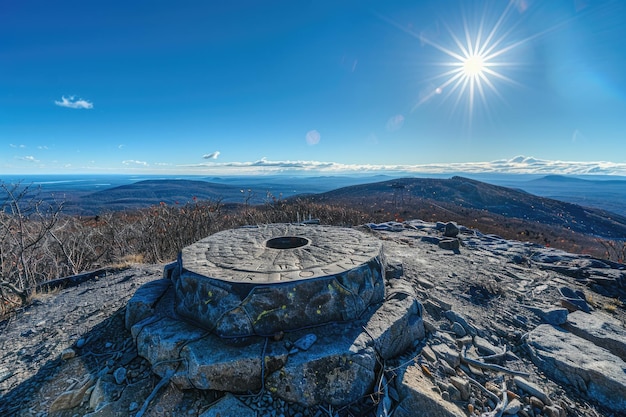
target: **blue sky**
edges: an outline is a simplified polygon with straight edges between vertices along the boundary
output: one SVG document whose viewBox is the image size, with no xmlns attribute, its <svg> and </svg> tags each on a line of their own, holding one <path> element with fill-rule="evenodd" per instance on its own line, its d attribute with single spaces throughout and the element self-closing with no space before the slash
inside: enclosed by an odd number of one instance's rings
<svg viewBox="0 0 626 417">
<path fill-rule="evenodd" d="M 229 174 L 261 172 L 315 173 L 319 172 L 442 171 L 467 167 L 480 171 L 540 165 L 549 171 L 566 172 L 574 165 L 586 172 L 626 174 L 626 2 L 619 0 L 567 0 L 297 1 L 56 1 L 2 0 L 0 18 L 0 174 L 89 173 Z"/>
</svg>

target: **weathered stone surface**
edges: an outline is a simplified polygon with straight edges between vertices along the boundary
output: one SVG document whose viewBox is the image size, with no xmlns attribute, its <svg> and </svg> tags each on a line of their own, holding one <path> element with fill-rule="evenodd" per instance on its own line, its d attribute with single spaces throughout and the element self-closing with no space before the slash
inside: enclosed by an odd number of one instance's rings
<svg viewBox="0 0 626 417">
<path fill-rule="evenodd" d="M 465 411 L 453 403 L 443 400 L 442 396 L 435 391 L 436 387 L 423 373 L 418 364 L 414 364 L 404 369 L 400 369 L 396 385 L 397 390 L 400 397 L 400 401 L 395 410 L 394 417 L 413 417 L 418 415 L 422 416 L 437 417 L 461 417 L 466 415 Z"/>
<path fill-rule="evenodd" d="M 460 365 L 460 357 L 459 353 L 455 350 L 449 347 L 443 343 L 432 345 L 431 346 L 432 349 L 438 357 L 444 360 L 453 368 L 455 368 Z"/>
<path fill-rule="evenodd" d="M 159 300 L 171 285 L 171 281 L 168 279 L 161 279 L 149 282 L 140 287 L 131 298 L 128 302 L 125 315 L 125 325 L 127 329 L 129 329 L 138 322 L 154 314 L 154 307 Z"/>
<path fill-rule="evenodd" d="M 265 369 L 262 368 L 262 358 L 265 341 L 260 338 L 255 338 L 253 343 L 243 346 L 226 345 L 225 341 L 214 335 L 207 335 L 206 337 L 186 345 L 180 352 L 180 356 L 188 367 L 186 372 L 181 372 L 173 378 L 174 382 L 183 389 L 192 388 L 235 392 L 258 391 L 262 385 L 262 373 L 268 374 L 282 367 L 287 361 L 287 351 L 282 343 L 268 341 L 265 351 Z"/>
<path fill-rule="evenodd" d="M 387 301 L 375 311 L 364 326 L 366 330 L 359 337 L 359 342 L 364 344 L 373 339 L 374 347 L 383 359 L 389 359 L 403 352 L 417 340 L 424 338 L 425 334 L 420 305 L 411 293 L 403 292 L 396 292 L 392 289 Z"/>
<path fill-rule="evenodd" d="M 532 361 L 547 374 L 558 381 L 570 384 L 575 388 L 614 411 L 626 412 L 626 363 L 620 358 L 588 341 L 557 327 L 549 325 L 541 325 L 527 335 Z"/>
<path fill-rule="evenodd" d="M 477 330 L 474 326 L 470 324 L 464 316 L 452 310 L 448 310 L 444 312 L 445 317 L 453 323 L 457 322 L 463 326 L 467 333 L 473 336 L 477 335 Z"/>
<path fill-rule="evenodd" d="M 96 380 L 94 388 L 91 393 L 89 401 L 89 405 L 93 410 L 98 411 L 106 404 L 113 401 L 113 398 L 117 396 L 122 391 L 122 387 L 115 383 L 111 374 L 106 374 Z"/>
<path fill-rule="evenodd" d="M 355 326 L 327 325 L 317 333 L 318 339 L 307 351 L 303 351 L 290 355 L 285 366 L 269 375 L 266 384 L 266 389 L 278 396 L 288 401 L 300 403 L 307 406 L 323 403 L 329 403 L 333 405 L 344 405 L 364 396 L 372 391 L 377 371 L 377 356 L 371 341 L 366 345 L 361 345 L 357 339 L 362 330 Z"/>
<path fill-rule="evenodd" d="M 94 377 L 88 374 L 82 381 L 78 381 L 67 390 L 59 395 L 52 403 L 48 412 L 53 413 L 63 410 L 66 410 L 74 407 L 81 403 L 86 392 L 94 383 Z"/>
<path fill-rule="evenodd" d="M 139 355 L 147 359 L 152 365 L 153 371 L 162 377 L 165 375 L 168 370 L 176 370 L 180 364 L 180 352 L 183 347 L 189 343 L 200 338 L 206 334 L 205 330 L 190 325 L 182 321 L 166 317 L 155 320 L 146 319 L 138 323 L 131 328 L 131 333 L 136 340 L 137 347 Z"/>
<path fill-rule="evenodd" d="M 570 314 L 564 327 L 565 328 L 578 336 L 588 340 L 599 346 L 611 351 L 614 355 L 619 356 L 622 360 L 626 361 L 626 330 L 621 322 L 607 315 L 597 312 L 589 314 L 581 311 L 577 311 Z"/>
<path fill-rule="evenodd" d="M 146 398 L 150 393 L 154 385 L 145 383 L 145 381 L 141 381 L 136 383 L 126 386 L 117 400 L 113 401 L 111 396 L 112 394 L 101 397 L 101 401 L 97 403 L 94 411 L 83 416 L 85 417 L 114 417 L 127 416 L 131 407 L 131 404 L 139 399 Z"/>
<path fill-rule="evenodd" d="M 377 307 L 371 307 L 363 318 L 353 323 L 331 324 L 312 328 L 307 331 L 293 332 L 284 335 L 282 340 L 268 338 L 254 337 L 242 338 L 234 345 L 226 339 L 174 318 L 164 317 L 160 310 L 155 312 L 155 316 L 141 321 L 131 328 L 131 333 L 137 340 L 139 354 L 153 363 L 153 371 L 162 377 L 170 370 L 177 370 L 171 381 L 183 390 L 192 388 L 236 392 L 258 391 L 262 385 L 262 373 L 267 377 L 266 388 L 273 387 L 272 393 L 288 401 L 303 402 L 307 405 L 326 403 L 345 405 L 371 392 L 381 358 L 388 359 L 404 351 L 424 336 L 421 307 L 415 298 L 412 289 L 399 281 L 389 289 L 389 299 Z M 304 336 L 318 339 L 306 349 L 299 349 L 287 358 L 287 346 L 299 346 L 298 340 Z M 173 297 L 164 296 L 159 309 L 170 311 L 169 303 L 174 304 Z M 264 368 L 261 358 L 265 348 Z"/>
<path fill-rule="evenodd" d="M 223 337 L 240 337 L 254 335 L 269 336 L 279 331 L 296 330 L 313 325 L 358 319 L 370 306 L 382 302 L 384 298 L 384 271 L 382 244 L 379 240 L 355 230 L 328 226 L 310 226 L 287 224 L 275 224 L 224 231 L 214 234 L 183 249 L 181 259 L 182 265 L 180 277 L 173 275 L 177 302 L 176 312 Z"/>
<path fill-rule="evenodd" d="M 227 394 L 208 410 L 198 416 L 201 417 L 225 417 L 229 416 L 238 417 L 256 417 L 256 413 L 231 394 Z"/>
<path fill-rule="evenodd" d="M 514 381 L 517 387 L 532 396 L 531 399 L 535 398 L 542 402 L 540 409 L 544 405 L 551 405 L 552 402 L 547 393 L 540 388 L 537 384 L 531 382 L 520 376 L 515 376 Z"/>
</svg>

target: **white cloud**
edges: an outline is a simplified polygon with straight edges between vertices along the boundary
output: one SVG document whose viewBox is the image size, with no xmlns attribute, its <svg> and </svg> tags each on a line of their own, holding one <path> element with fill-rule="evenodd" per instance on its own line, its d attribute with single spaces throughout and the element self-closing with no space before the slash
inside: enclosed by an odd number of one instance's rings
<svg viewBox="0 0 626 417">
<path fill-rule="evenodd" d="M 517 156 L 513 158 L 483 162 L 451 163 L 378 165 L 372 164 L 347 164 L 323 161 L 310 161 L 298 160 L 274 161 L 263 158 L 257 161 L 195 164 L 177 166 L 202 171 L 207 171 L 229 173 L 274 173 L 286 171 L 297 171 L 305 173 L 387 173 L 410 174 L 497 173 L 550 175 L 548 174 L 579 175 L 597 174 L 626 176 L 626 163 L 617 163 L 601 161 L 591 162 L 561 161 L 545 160 L 531 157 Z"/>
<path fill-rule="evenodd" d="M 148 163 L 144 161 L 132 160 L 126 160 L 122 161 L 122 164 L 127 165 L 135 165 L 146 166 L 150 165 Z"/>
<path fill-rule="evenodd" d="M 88 101 L 78 98 L 78 99 L 74 96 L 67 97 L 63 96 L 61 101 L 54 100 L 56 101 L 54 102 L 57 106 L 75 109 L 92 109 L 94 104 Z"/>
<path fill-rule="evenodd" d="M 26 148 L 26 145 L 21 144 L 19 145 L 14 144 L 10 144 L 8 145 L 12 148 Z"/>
<path fill-rule="evenodd" d="M 306 133 L 306 137 L 305 137 L 307 144 L 312 146 L 318 144 L 321 138 L 321 137 L 320 133 L 316 130 L 311 130 Z"/>
<path fill-rule="evenodd" d="M 42 146 L 41 146 L 36 147 L 40 150 L 46 150 L 50 149 L 46 146 L 44 145 Z"/>
<path fill-rule="evenodd" d="M 122 149 L 126 146 L 124 144 L 120 144 L 119 146 L 118 144 L 118 149 Z"/>
<path fill-rule="evenodd" d="M 216 151 L 211 153 L 203 155 L 203 158 L 206 159 L 217 159 L 220 154 L 220 151 Z"/>
<path fill-rule="evenodd" d="M 32 156 L 28 155 L 30 156 L 19 157 L 18 159 L 25 161 L 36 163 L 37 163 L 41 162 L 38 160 L 33 156 Z"/>
<path fill-rule="evenodd" d="M 392 116 L 387 122 L 386 126 L 387 130 L 391 132 L 396 131 L 402 128 L 405 119 L 403 115 L 399 114 Z"/>
</svg>

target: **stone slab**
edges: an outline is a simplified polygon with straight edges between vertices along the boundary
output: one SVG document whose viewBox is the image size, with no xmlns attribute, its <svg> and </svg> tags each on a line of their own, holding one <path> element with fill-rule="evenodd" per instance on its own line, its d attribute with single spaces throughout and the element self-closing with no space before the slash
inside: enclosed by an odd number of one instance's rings
<svg viewBox="0 0 626 417">
<path fill-rule="evenodd" d="M 131 334 L 136 339 L 139 354 L 149 360 L 155 373 L 162 377 L 171 371 L 176 371 L 170 380 L 181 389 L 202 389 L 235 392 L 259 391 L 265 375 L 265 386 L 273 395 L 308 406 L 324 403 L 346 405 L 372 392 L 380 362 L 403 352 L 424 336 L 421 305 L 416 301 L 410 287 L 405 288 L 398 284 L 390 288 L 388 299 L 382 305 L 369 307 L 363 318 L 352 323 L 334 323 L 282 334 L 280 341 L 269 337 L 223 338 L 171 315 L 175 299 L 168 294 L 175 290 L 171 287 L 161 299 L 153 316 L 140 321 L 131 328 Z M 298 343 L 304 336 L 314 341 L 304 349 L 297 349 Z"/>
<path fill-rule="evenodd" d="M 572 386 L 592 399 L 617 412 L 626 412 L 626 363 L 621 359 L 607 350 L 597 346 L 591 342 L 555 326 L 545 324 L 539 326 L 529 333 L 527 341 L 530 351 L 532 360 L 545 374 L 558 381 Z"/>
<path fill-rule="evenodd" d="M 265 342 L 265 338 L 254 338 L 253 342 L 242 346 L 229 345 L 225 341 L 213 334 L 188 344 L 180 351 L 180 358 L 188 365 L 186 374 L 180 373 L 173 378 L 173 382 L 184 389 L 193 388 L 205 390 L 213 390 L 233 392 L 259 391 L 262 387 L 262 377 L 284 366 L 287 361 L 288 352 L 283 343 L 277 342 Z M 265 362 L 262 367 L 262 356 Z"/>
<path fill-rule="evenodd" d="M 614 318 L 598 312 L 589 314 L 582 311 L 577 311 L 569 314 L 567 321 L 563 327 L 574 334 L 610 351 L 615 355 L 626 361 L 626 329 L 622 323 Z"/>
</svg>

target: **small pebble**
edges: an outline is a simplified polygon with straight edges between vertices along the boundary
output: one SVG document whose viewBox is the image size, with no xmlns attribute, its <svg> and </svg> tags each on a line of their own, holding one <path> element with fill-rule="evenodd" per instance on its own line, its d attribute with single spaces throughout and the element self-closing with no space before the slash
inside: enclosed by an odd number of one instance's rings
<svg viewBox="0 0 626 417">
<path fill-rule="evenodd" d="M 71 348 L 67 348 L 61 352 L 61 358 L 64 360 L 68 360 L 75 357 L 76 356 L 76 352 L 72 349 Z"/>
<path fill-rule="evenodd" d="M 113 375 L 117 384 L 121 384 L 125 381 L 127 373 L 126 369 L 123 367 L 119 367 L 114 371 Z"/>
</svg>

